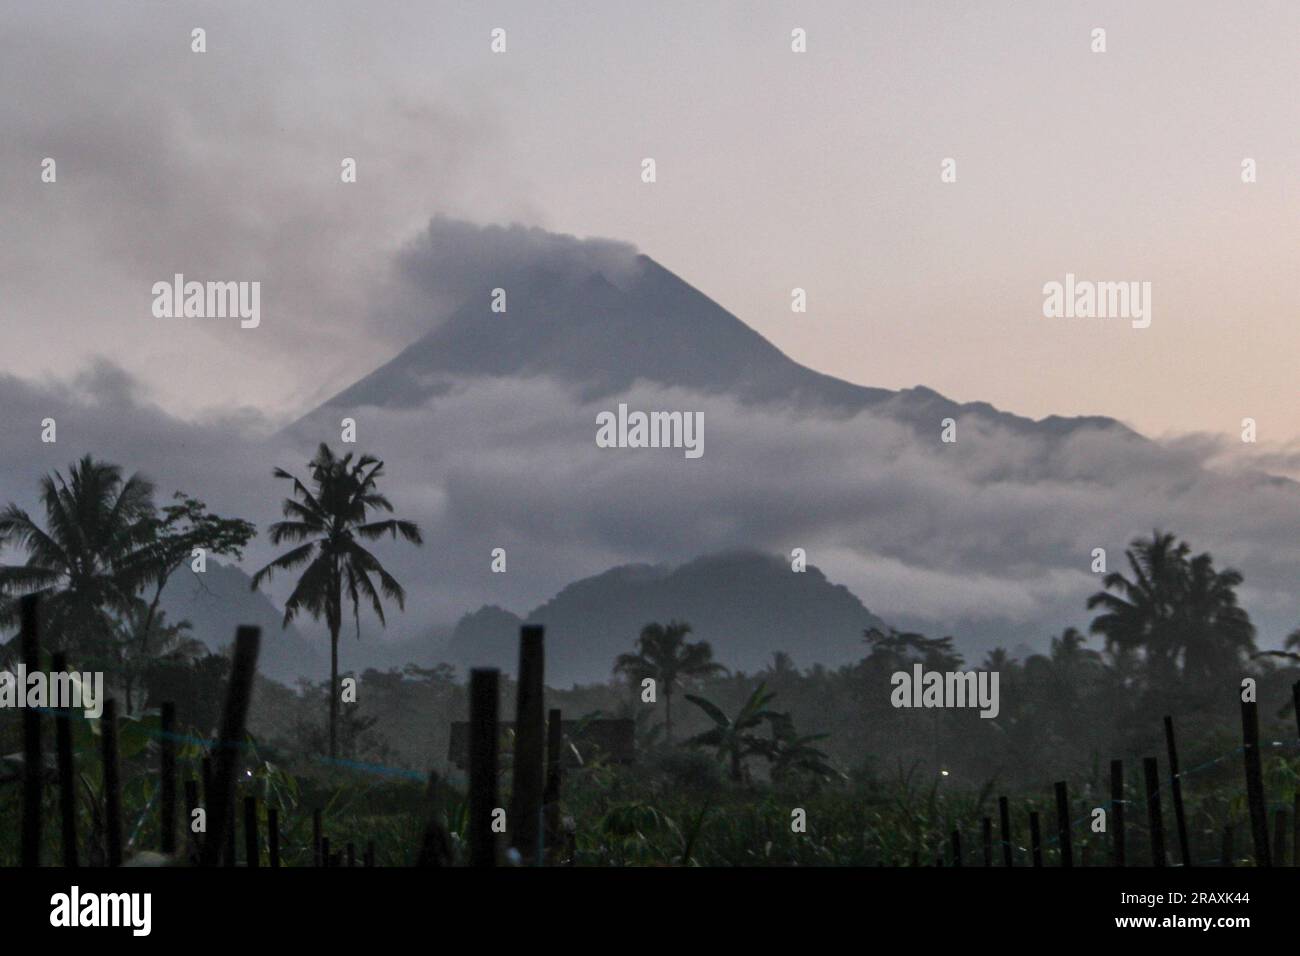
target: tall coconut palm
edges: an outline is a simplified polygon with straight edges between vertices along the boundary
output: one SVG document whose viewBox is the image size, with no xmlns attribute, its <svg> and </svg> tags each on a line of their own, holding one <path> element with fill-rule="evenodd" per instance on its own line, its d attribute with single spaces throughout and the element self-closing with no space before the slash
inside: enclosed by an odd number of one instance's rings
<svg viewBox="0 0 1300 956">
<path fill-rule="evenodd" d="M 1122 657 L 1140 649 L 1144 651 L 1152 675 L 1165 675 L 1174 669 L 1178 642 L 1175 624 L 1176 611 L 1181 595 L 1188 545 L 1156 529 L 1149 539 L 1135 539 L 1125 553 L 1132 575 L 1132 579 L 1117 571 L 1107 574 L 1103 581 L 1104 590 L 1093 594 L 1087 601 L 1087 609 L 1101 608 L 1103 612 L 1091 622 L 1090 631 L 1105 636 L 1107 650 Z"/>
<path fill-rule="evenodd" d="M 712 660 L 712 648 L 707 641 L 690 642 L 685 639 L 692 632 L 689 623 L 673 620 L 666 627 L 658 623 L 647 624 L 639 634 L 636 653 L 622 654 L 616 659 L 613 670 L 637 682 L 652 677 L 665 696 L 665 735 L 668 742 L 672 741 L 671 701 L 674 688 L 684 680 L 721 672 L 727 669 Z"/>
<path fill-rule="evenodd" d="M 1184 677 L 1205 680 L 1236 667 L 1242 658 L 1254 650 L 1255 629 L 1246 611 L 1238 605 L 1236 591 L 1243 581 L 1242 573 L 1230 568 L 1220 572 L 1214 568 L 1211 555 L 1205 553 L 1192 558 L 1187 569 L 1184 598 L 1180 608 L 1178 630 L 1183 657 Z"/>
<path fill-rule="evenodd" d="M 104 666 L 111 661 L 115 616 L 129 613 L 139 586 L 137 553 L 146 539 L 154 510 L 152 484 L 137 473 L 124 480 L 119 466 L 86 456 L 69 467 L 67 478 L 57 470 L 41 479 L 40 497 L 45 513 L 45 528 L 13 502 L 0 514 L 0 544 L 26 549 L 27 559 L 23 565 L 0 565 L 0 624 L 12 625 L 17 615 L 17 596 L 31 593 L 42 595 L 42 614 L 53 644 L 79 655 L 79 667 Z"/>
<path fill-rule="evenodd" d="M 420 546 L 423 538 L 416 523 L 395 519 L 369 520 L 375 511 L 393 512 L 391 501 L 375 490 L 378 479 L 383 476 L 383 462 L 366 454 L 353 463 L 351 453 L 338 459 L 323 442 L 309 465 L 311 488 L 282 468 L 275 468 L 273 476 L 292 482 L 293 497 L 283 500 L 282 512 L 286 520 L 273 524 L 269 530 L 272 543 L 303 542 L 266 565 L 253 576 L 251 587 L 256 589 L 277 571 L 289 571 L 305 566 L 285 606 L 284 626 L 303 610 L 317 620 L 323 616 L 330 632 L 331 652 L 329 715 L 329 757 L 337 757 L 339 703 L 338 644 L 345 595 L 351 603 L 359 637 L 359 607 L 365 599 L 382 625 L 387 624 L 379 592 L 404 609 L 405 590 L 360 542 L 375 540 L 388 533 Z M 378 591 L 372 576 L 378 579 Z"/>
</svg>

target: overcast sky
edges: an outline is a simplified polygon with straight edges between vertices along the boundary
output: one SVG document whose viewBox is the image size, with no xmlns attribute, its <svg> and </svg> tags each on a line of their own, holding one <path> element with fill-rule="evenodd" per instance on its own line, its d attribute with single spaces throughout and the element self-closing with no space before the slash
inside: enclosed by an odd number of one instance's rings
<svg viewBox="0 0 1300 956">
<path fill-rule="evenodd" d="M 957 457 L 917 443 L 871 413 L 831 423 L 669 389 L 669 407 L 705 410 L 711 424 L 704 461 L 599 454 L 586 430 L 599 410 L 554 382 L 476 379 L 424 409 L 366 414 L 367 449 L 385 454 L 392 499 L 427 532 L 423 552 L 395 545 L 383 552 L 413 595 L 398 636 L 416 637 L 487 602 L 525 613 L 572 581 L 627 561 L 676 562 L 734 546 L 787 554 L 793 546 L 881 615 L 991 646 L 1085 625 L 1091 548 L 1119 555 L 1132 537 L 1161 525 L 1247 573 L 1243 599 L 1272 647 L 1300 616 L 1294 585 L 1300 514 L 1295 487 L 1258 481 L 1247 467 L 1300 477 L 1296 252 L 1300 245 L 1300 4 L 1185 3 L 339 3 L 7 2 L 0 9 L 0 495 L 33 507 L 37 476 L 92 451 L 266 526 L 282 493 L 271 465 L 300 469 L 309 448 L 275 432 L 389 359 L 467 296 L 484 295 L 536 261 L 617 269 L 635 247 L 693 284 L 803 364 L 866 386 L 932 388 L 962 402 L 984 401 L 1025 416 L 1109 414 L 1162 441 L 1158 446 L 1087 435 L 1058 443 L 978 427 Z M 152 286 L 178 273 L 195 280 L 261 281 L 261 322 L 154 318 Z M 1070 273 L 1087 280 L 1151 282 L 1152 321 L 1044 318 L 1042 286 Z M 486 555 L 510 547 L 510 574 L 491 575 Z M 37 443 L 40 419 L 59 418 L 58 445 Z M 273 554 L 263 535 L 244 564 L 254 569 Z M 1259 445 L 1239 441 L 1244 417 L 1257 419 Z M 791 288 L 807 289 L 808 313 L 791 313 Z M 790 52 L 792 29 L 807 30 L 807 54 Z M 357 160 L 358 182 L 340 182 L 342 159 Z M 491 53 L 491 30 L 506 29 L 507 53 Z M 1106 29 L 1107 53 L 1090 53 L 1094 27 Z M 556 240 L 512 223 L 603 242 Z M 1241 182 L 1242 159 L 1257 161 L 1258 182 Z M 191 53 L 192 29 L 205 29 L 207 53 Z M 657 160 L 657 182 L 641 182 L 643 158 Z M 957 160 L 957 182 L 940 181 L 944 158 Z M 44 158 L 56 160 L 57 182 L 40 181 Z"/>
<path fill-rule="evenodd" d="M 1299 6 L 1293 3 L 607 3 L 171 3 L 160 0 L 53 4 L 8 0 L 0 14 L 0 370 L 30 379 L 73 376 L 98 354 L 123 367 L 166 409 L 184 417 L 244 405 L 281 423 L 378 365 L 437 317 L 404 301 L 395 255 L 437 213 L 484 224 L 512 222 L 632 243 L 719 301 L 797 360 L 858 383 L 892 388 L 924 384 L 963 401 L 984 400 L 1025 415 L 1107 413 L 1151 434 L 1202 431 L 1234 436 L 1244 416 L 1257 418 L 1262 443 L 1300 439 L 1294 360 L 1300 349 L 1295 253 L 1300 244 Z M 193 278 L 262 280 L 262 327 L 153 318 L 150 287 L 177 271 Z M 1041 286 L 1065 276 L 1153 283 L 1153 324 L 1142 331 L 1121 320 L 1044 319 Z M 789 311 L 792 287 L 808 289 L 808 314 Z M 342 158 L 358 160 L 358 183 L 340 183 Z M 1107 53 L 1090 53 L 1091 28 L 1107 29 Z M 1258 183 L 1240 182 L 1242 158 L 1258 160 Z M 208 53 L 190 53 L 192 27 L 206 29 Z M 657 159 L 658 182 L 640 182 L 641 158 Z M 807 29 L 808 53 L 790 52 L 792 28 Z M 942 158 L 957 159 L 957 183 L 939 181 Z M 57 160 L 57 184 L 40 182 L 41 159 Z M 507 53 L 489 51 L 492 28 L 507 30 Z"/>
</svg>

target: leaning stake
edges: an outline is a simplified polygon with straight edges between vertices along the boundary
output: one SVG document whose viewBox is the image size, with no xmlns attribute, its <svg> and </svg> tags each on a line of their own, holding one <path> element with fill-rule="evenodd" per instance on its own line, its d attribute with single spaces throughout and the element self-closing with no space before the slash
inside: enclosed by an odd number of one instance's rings
<svg viewBox="0 0 1300 956">
<path fill-rule="evenodd" d="M 1055 795 L 1057 810 L 1058 833 L 1060 857 L 1060 866 L 1069 868 L 1073 866 L 1070 817 L 1067 783 L 1063 780 L 1055 783 Z"/>
<path fill-rule="evenodd" d="M 470 677 L 469 774 L 470 778 L 468 811 L 470 865 L 488 868 L 496 864 L 495 841 L 492 829 L 492 816 L 497 804 L 498 699 L 499 673 L 496 669 L 472 669 Z"/>
<path fill-rule="evenodd" d="M 56 746 L 63 857 L 63 865 L 67 868 L 78 868 L 78 853 L 76 823 L 76 774 L 72 745 L 71 720 L 76 719 L 71 708 L 62 708 L 57 712 L 56 727 Z M 52 668 L 55 673 L 67 673 L 66 659 L 62 653 L 54 653 L 52 660 Z"/>
<path fill-rule="evenodd" d="M 1159 789 L 1158 762 L 1156 757 L 1144 758 L 1144 773 L 1147 796 L 1152 866 L 1163 867 L 1167 865 L 1165 850 L 1161 801 Z"/>
<path fill-rule="evenodd" d="M 1257 704 L 1253 701 L 1243 701 L 1241 705 L 1246 782 L 1256 866 L 1271 867 L 1266 805 L 1263 788 L 1261 759 L 1259 743 Z"/>
<path fill-rule="evenodd" d="M 1002 838 L 1004 866 L 1012 867 L 1014 862 L 1008 798 L 1001 796 L 998 801 L 1000 820 L 1001 838 Z"/>
<path fill-rule="evenodd" d="M 260 628 L 243 626 L 237 630 L 233 660 L 213 768 L 213 791 L 209 799 L 207 839 L 203 843 L 200 863 L 205 866 L 217 866 L 229 827 L 233 826 L 233 804 L 235 793 L 235 781 L 255 674 L 260 638 Z"/>
<path fill-rule="evenodd" d="M 161 730 L 160 749 L 161 797 L 160 801 L 161 819 L 160 849 L 163 854 L 173 854 L 176 849 L 176 815 L 177 807 L 175 747 L 175 702 L 166 701 L 161 704 Z"/>
<path fill-rule="evenodd" d="M 513 767 L 513 785 L 509 815 L 513 847 L 519 851 L 525 862 L 542 863 L 541 844 L 542 839 L 541 816 L 543 786 L 545 734 L 544 709 L 543 705 L 544 635 L 542 626 L 528 625 L 521 627 Z"/>
<path fill-rule="evenodd" d="M 41 713 L 38 708 L 26 707 L 22 711 L 23 743 L 23 793 L 22 808 L 21 865 L 25 867 L 39 867 L 42 827 L 42 786 L 43 764 L 41 736 Z M 21 658 L 28 673 L 35 674 L 40 670 L 39 648 L 38 599 L 36 595 L 26 595 L 20 599 L 20 646 Z"/>
<path fill-rule="evenodd" d="M 1181 860 L 1184 867 L 1189 867 L 1193 865 L 1189 844 L 1182 794 L 1178 758 L 1173 725 L 1171 716 L 1164 716 L 1164 723 L 1170 767 L 1171 795 L 1174 807 L 1176 828 L 1179 843 Z"/>
<path fill-rule="evenodd" d="M 113 867 L 121 866 L 123 850 L 122 833 L 121 788 L 117 726 L 116 699 L 110 697 L 104 701 L 101 723 L 102 741 L 103 779 L 105 802 L 105 819 L 108 866 Z"/>
<path fill-rule="evenodd" d="M 1113 853 L 1112 864 L 1117 867 L 1126 866 L 1124 825 L 1125 803 L 1123 769 L 1123 760 L 1116 759 L 1111 761 L 1111 822 L 1113 841 Z"/>
</svg>

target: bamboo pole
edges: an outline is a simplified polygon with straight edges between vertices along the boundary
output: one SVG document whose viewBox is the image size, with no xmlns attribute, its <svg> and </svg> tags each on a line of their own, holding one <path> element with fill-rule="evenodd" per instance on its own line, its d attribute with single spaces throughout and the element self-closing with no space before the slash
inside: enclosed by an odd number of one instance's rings
<svg viewBox="0 0 1300 956">
<path fill-rule="evenodd" d="M 1001 835 L 1003 847 L 1003 862 L 1005 867 L 1012 867 L 1014 863 L 1013 847 L 1008 799 L 1004 795 L 998 799 Z"/>
<path fill-rule="evenodd" d="M 1164 837 L 1162 809 L 1159 787 L 1158 762 L 1156 757 L 1144 758 L 1144 771 L 1147 799 L 1152 866 L 1163 867 L 1167 865 Z"/>
<path fill-rule="evenodd" d="M 41 734 L 41 714 L 38 708 L 24 707 L 22 711 L 23 745 L 23 788 L 20 862 L 23 867 L 36 867 L 40 865 L 40 851 L 42 840 L 42 807 L 44 767 Z M 40 670 L 39 599 L 36 595 L 25 595 L 20 600 L 20 656 L 26 671 L 33 674 Z"/>
<path fill-rule="evenodd" d="M 246 867 L 255 868 L 260 866 L 260 851 L 259 830 L 257 812 L 257 801 L 255 796 L 247 796 L 244 800 L 244 820 L 245 854 Z"/>
<path fill-rule="evenodd" d="M 1256 701 L 1242 701 L 1241 708 L 1243 735 L 1244 762 L 1256 866 L 1271 866 L 1266 806 L 1262 778 L 1262 764 L 1259 746 L 1258 715 Z"/>
<path fill-rule="evenodd" d="M 121 866 L 123 856 L 123 843 L 119 751 L 117 733 L 117 701 L 112 697 L 105 699 L 101 721 L 101 730 L 107 859 L 109 867 Z"/>
<path fill-rule="evenodd" d="M 1181 863 L 1185 867 L 1193 866 L 1193 859 L 1190 850 L 1181 786 L 1181 779 L 1172 717 L 1167 715 L 1163 718 L 1167 745 L 1167 751 L 1170 765 L 1171 797 L 1174 807 L 1176 830 L 1179 843 Z"/>
<path fill-rule="evenodd" d="M 492 815 L 497 806 L 498 701 L 499 673 L 496 669 L 472 669 L 470 677 L 469 776 L 470 775 L 468 837 L 471 866 L 490 867 L 496 865 L 495 835 L 492 830 Z"/>
<path fill-rule="evenodd" d="M 174 702 L 166 701 L 161 704 L 160 773 L 160 849 L 163 854 L 174 854 L 176 850 L 176 816 L 177 808 L 175 742 L 176 711 Z"/>
<path fill-rule="evenodd" d="M 62 859 L 64 868 L 79 868 L 78 856 L 76 790 L 77 779 L 72 744 L 72 720 L 76 718 L 70 708 L 62 708 L 56 715 L 56 747 L 62 844 Z M 53 654 L 52 667 L 55 673 L 66 673 L 68 669 L 65 655 L 61 652 Z"/>
<path fill-rule="evenodd" d="M 1057 781 L 1054 786 L 1057 811 L 1058 834 L 1060 857 L 1060 866 L 1067 868 L 1073 868 L 1073 856 L 1071 834 L 1071 825 L 1067 783 L 1063 781 Z"/>
<path fill-rule="evenodd" d="M 544 718 L 544 630 L 540 625 L 526 625 L 521 628 L 520 639 L 511 801 L 509 815 L 512 844 L 526 863 L 540 864 L 542 860 L 542 838 L 541 814 L 544 776 L 545 723 Z"/>
<path fill-rule="evenodd" d="M 236 778 L 255 673 L 260 640 L 260 628 L 243 626 L 237 629 L 234 654 L 213 768 L 213 791 L 208 813 L 208 832 L 201 854 L 201 865 L 214 866 L 218 863 L 227 834 L 234 821 L 233 808 Z"/>
<path fill-rule="evenodd" d="M 1111 763 L 1111 818 L 1110 822 L 1112 833 L 1112 866 L 1124 867 L 1126 863 L 1125 832 L 1124 828 L 1125 816 L 1125 803 L 1123 761 L 1115 758 Z"/>
<path fill-rule="evenodd" d="M 278 810 L 274 807 L 268 807 L 267 812 L 268 860 L 270 868 L 280 868 L 280 839 L 278 815 Z"/>
<path fill-rule="evenodd" d="M 563 736 L 562 715 L 560 709 L 551 709 L 548 714 L 547 735 L 547 765 L 546 784 L 543 799 L 546 848 L 552 853 L 556 851 L 560 844 L 561 817 L 560 812 L 560 795 L 562 786 Z"/>
</svg>

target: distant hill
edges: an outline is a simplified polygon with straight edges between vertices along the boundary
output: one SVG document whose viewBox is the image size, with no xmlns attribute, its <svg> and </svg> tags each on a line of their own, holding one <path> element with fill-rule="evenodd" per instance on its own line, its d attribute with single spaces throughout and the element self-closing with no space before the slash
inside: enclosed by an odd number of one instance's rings
<svg viewBox="0 0 1300 956">
<path fill-rule="evenodd" d="M 250 577 L 237 567 L 209 560 L 204 574 L 196 574 L 186 567 L 176 574 L 164 591 L 161 606 L 170 621 L 189 620 L 193 626 L 193 636 L 215 651 L 233 643 L 236 628 L 240 625 L 254 625 L 262 628 L 262 642 L 257 669 L 262 675 L 292 685 L 300 674 L 322 679 L 327 672 L 327 661 L 315 644 L 305 639 L 291 623 L 287 629 L 282 627 L 283 612 L 263 593 L 250 590 Z"/>
<path fill-rule="evenodd" d="M 786 559 L 753 552 L 734 552 L 703 557 L 677 567 L 625 565 L 573 583 L 522 619 L 500 607 L 486 606 L 460 620 L 449 643 L 446 657 L 460 667 L 494 666 L 512 674 L 516 667 L 519 624 L 540 623 L 547 627 L 547 682 L 553 686 L 609 679 L 616 655 L 631 650 L 644 624 L 676 618 L 691 623 L 696 640 L 708 640 L 713 646 L 715 659 L 733 669 L 756 671 L 777 651 L 786 651 L 799 663 L 818 662 L 833 666 L 864 656 L 863 630 L 884 625 L 844 586 L 831 584 L 821 571 L 811 566 L 803 573 L 794 573 Z"/>
</svg>

